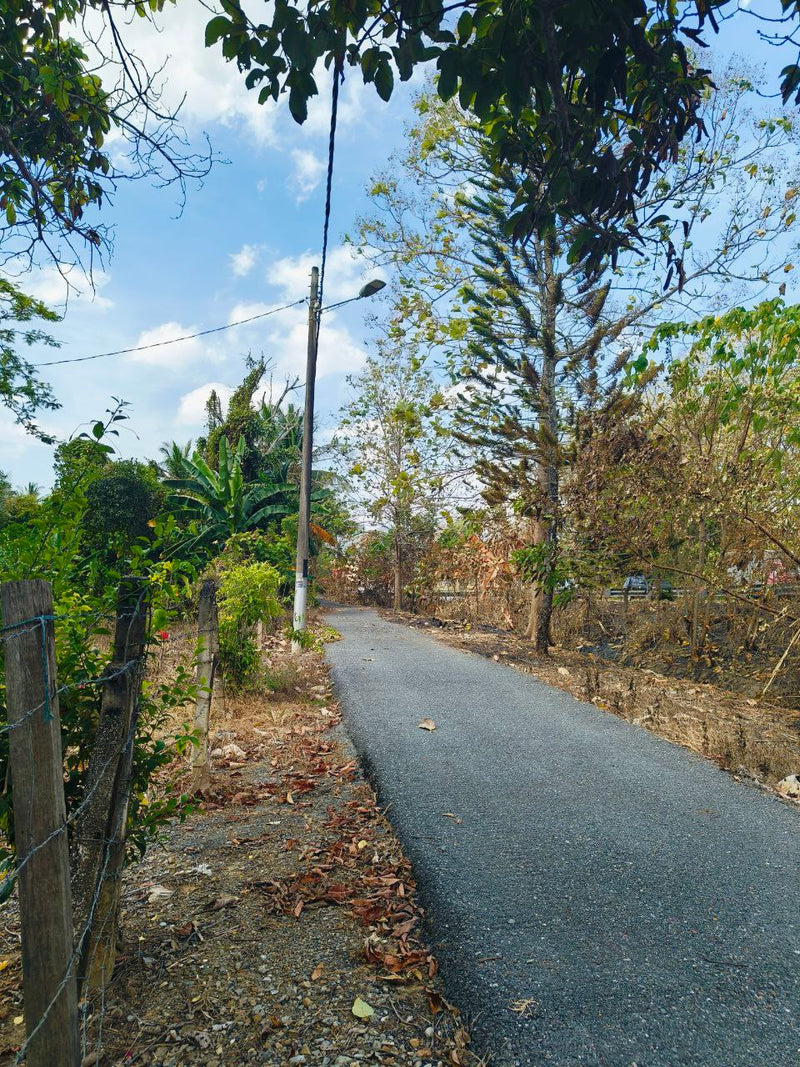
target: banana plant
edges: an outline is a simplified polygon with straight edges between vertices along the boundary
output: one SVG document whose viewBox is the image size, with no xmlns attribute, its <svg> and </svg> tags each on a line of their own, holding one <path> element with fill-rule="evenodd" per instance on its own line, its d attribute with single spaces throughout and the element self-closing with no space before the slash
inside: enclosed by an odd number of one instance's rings
<svg viewBox="0 0 800 1067">
<path fill-rule="evenodd" d="M 164 479 L 164 485 L 170 489 L 174 497 L 184 502 L 190 512 L 198 514 L 206 526 L 209 540 L 223 540 L 234 534 L 251 530 L 268 521 L 279 522 L 297 508 L 291 504 L 292 486 L 286 483 L 272 482 L 246 483 L 241 472 L 246 445 L 244 437 L 240 437 L 236 449 L 231 451 L 227 439 L 222 435 L 219 443 L 218 470 L 214 470 L 197 450 L 186 462 L 184 476 Z"/>
</svg>

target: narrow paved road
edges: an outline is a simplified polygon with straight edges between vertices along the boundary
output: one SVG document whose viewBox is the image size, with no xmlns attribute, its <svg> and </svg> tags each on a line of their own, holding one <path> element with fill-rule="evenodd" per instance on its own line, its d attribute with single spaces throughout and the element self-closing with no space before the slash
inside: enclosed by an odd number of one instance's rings
<svg viewBox="0 0 800 1067">
<path fill-rule="evenodd" d="M 477 1045 L 497 1065 L 640 1067 L 797 1067 L 800 1048 L 800 816 L 786 805 L 734 781 L 701 758 L 514 670 L 454 649 L 365 609 L 336 608 L 328 618 L 344 637 L 327 648 L 347 725 L 416 870 L 428 914 L 431 937 L 449 992 L 469 1016 Z M 437 722 L 432 734 L 417 728 L 426 715 Z"/>
</svg>

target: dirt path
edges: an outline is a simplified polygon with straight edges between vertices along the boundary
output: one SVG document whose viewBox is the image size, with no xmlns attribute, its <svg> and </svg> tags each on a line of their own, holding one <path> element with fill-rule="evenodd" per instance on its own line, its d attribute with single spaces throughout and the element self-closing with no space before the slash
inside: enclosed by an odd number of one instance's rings
<svg viewBox="0 0 800 1067">
<path fill-rule="evenodd" d="M 183 825 L 174 827 L 126 874 L 122 920 L 123 944 L 114 978 L 103 999 L 86 1006 L 85 1064 L 161 1067 L 239 1067 L 249 1063 L 282 1067 L 360 1067 L 367 1064 L 428 1067 L 475 1064 L 460 1017 L 441 999 L 432 956 L 417 935 L 420 917 L 410 865 L 357 769 L 353 751 L 340 725 L 319 654 L 304 655 L 303 683 L 278 699 L 243 700 L 230 705 L 228 722 L 219 723 L 213 796 Z M 0 1063 L 9 1064 L 22 1035 L 18 951 L 12 905 L 2 918 L 0 993 L 6 1015 L 0 1026 Z"/>
</svg>

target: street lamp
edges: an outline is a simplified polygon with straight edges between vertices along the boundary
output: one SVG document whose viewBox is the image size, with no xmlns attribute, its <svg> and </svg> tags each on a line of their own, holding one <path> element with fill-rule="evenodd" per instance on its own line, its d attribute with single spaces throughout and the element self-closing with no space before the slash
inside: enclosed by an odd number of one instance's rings
<svg viewBox="0 0 800 1067">
<path fill-rule="evenodd" d="M 372 296 L 384 288 L 387 283 L 377 278 L 366 283 L 356 296 L 324 308 L 318 308 L 319 269 L 314 265 L 311 272 L 308 325 L 307 362 L 302 449 L 294 598 L 292 652 L 297 655 L 302 647 L 299 636 L 306 628 L 308 582 L 309 535 L 315 380 L 321 313 L 354 301 Z"/>
</svg>

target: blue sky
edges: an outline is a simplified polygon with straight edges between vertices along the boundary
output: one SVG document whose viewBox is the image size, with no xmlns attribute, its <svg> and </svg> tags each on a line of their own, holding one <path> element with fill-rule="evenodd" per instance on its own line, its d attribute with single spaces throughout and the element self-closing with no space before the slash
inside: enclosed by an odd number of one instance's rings
<svg viewBox="0 0 800 1067">
<path fill-rule="evenodd" d="M 162 33 L 156 34 L 144 19 L 131 29 L 135 47 L 152 66 L 166 59 L 166 90 L 175 102 L 186 92 L 182 117 L 190 137 L 198 143 L 206 131 L 217 154 L 230 161 L 213 169 L 201 188 L 191 187 L 181 216 L 176 191 L 139 182 L 121 185 L 103 219 L 114 226 L 114 253 L 95 274 L 96 291 L 73 274 L 80 296 L 71 295 L 63 321 L 51 331 L 63 349 L 30 350 L 31 361 L 79 356 L 171 338 L 233 321 L 306 295 L 311 264 L 319 262 L 329 113 L 328 84 L 312 106 L 308 124 L 297 128 L 284 107 L 258 105 L 235 67 L 201 45 L 209 12 L 195 0 L 184 0 L 161 16 Z M 212 384 L 224 395 L 239 383 L 248 350 L 271 359 L 277 381 L 304 372 L 306 309 L 301 307 L 208 338 L 169 346 L 149 352 L 51 368 L 47 374 L 63 407 L 41 421 L 62 438 L 102 416 L 113 394 L 132 404 L 118 447 L 124 456 L 154 457 L 161 442 L 195 437 L 202 431 L 204 401 Z M 340 109 L 326 303 L 354 296 L 366 275 L 341 242 L 366 204 L 365 184 L 402 142 L 403 125 L 410 117 L 413 86 L 400 86 L 387 106 L 351 72 L 344 86 Z M 317 399 L 319 440 L 330 434 L 346 391 L 345 376 L 358 369 L 369 349 L 362 304 L 326 316 L 321 336 Z M 18 486 L 32 480 L 46 487 L 52 481 L 52 448 L 33 442 L 0 408 L 0 466 Z M 752 23 L 745 18 L 714 47 L 723 56 L 734 50 L 769 64 L 773 84 L 789 56 L 757 44 Z M 50 267 L 21 280 L 23 288 L 57 307 L 65 298 L 65 284 Z"/>
</svg>

